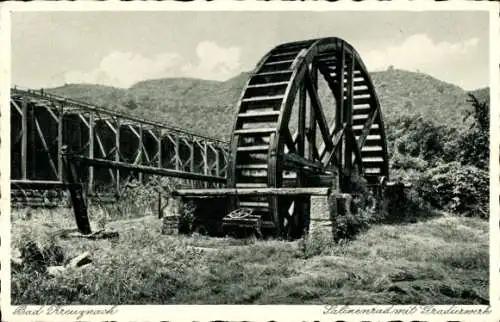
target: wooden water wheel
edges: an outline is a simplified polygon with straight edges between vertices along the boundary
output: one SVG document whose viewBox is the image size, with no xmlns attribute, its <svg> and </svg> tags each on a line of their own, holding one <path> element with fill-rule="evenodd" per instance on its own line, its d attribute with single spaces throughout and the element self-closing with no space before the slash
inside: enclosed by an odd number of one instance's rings
<svg viewBox="0 0 500 322">
<path fill-rule="evenodd" d="M 231 140 L 231 155 L 228 188 L 334 187 L 337 191 L 350 192 L 353 173 L 358 172 L 371 184 L 377 184 L 388 176 L 388 160 L 384 126 L 378 99 L 368 72 L 355 49 L 345 41 L 337 38 L 324 38 L 281 44 L 266 54 L 257 65 L 244 88 L 238 104 L 238 112 Z M 308 225 L 310 206 L 310 196 L 293 195 L 236 195 L 233 201 L 237 208 L 248 208 L 263 217 L 262 228 L 275 236 L 298 237 Z"/>
</svg>

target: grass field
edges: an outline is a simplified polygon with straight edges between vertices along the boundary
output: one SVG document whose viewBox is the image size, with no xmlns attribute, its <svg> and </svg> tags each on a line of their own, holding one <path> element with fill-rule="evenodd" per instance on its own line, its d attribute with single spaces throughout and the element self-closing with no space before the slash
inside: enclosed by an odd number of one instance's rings
<svg viewBox="0 0 500 322">
<path fill-rule="evenodd" d="M 294 242 L 243 240 L 199 236 L 167 236 L 160 233 L 160 220 L 152 216 L 109 222 L 105 226 L 120 233 L 119 240 L 100 240 L 64 239 L 50 236 L 58 229 L 75 227 L 70 209 L 60 209 L 56 211 L 35 211 L 30 219 L 25 219 L 22 211 L 12 213 L 12 250 L 25 247 L 29 240 L 46 249 L 60 249 L 65 257 L 54 261 L 62 262 L 85 251 L 91 252 L 93 263 L 78 269 L 70 269 L 58 276 L 50 277 L 44 270 L 12 267 L 12 304 L 290 304 L 488 304 L 489 272 L 488 222 L 480 219 L 458 217 L 445 214 L 418 222 L 406 224 L 375 225 L 352 241 L 334 245 L 328 227 L 315 228 L 308 238 Z"/>
</svg>

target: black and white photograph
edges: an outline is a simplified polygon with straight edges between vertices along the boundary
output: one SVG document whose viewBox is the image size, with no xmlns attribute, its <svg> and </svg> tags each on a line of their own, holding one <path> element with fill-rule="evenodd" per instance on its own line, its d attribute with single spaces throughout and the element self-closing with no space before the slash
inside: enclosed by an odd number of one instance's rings
<svg viewBox="0 0 500 322">
<path fill-rule="evenodd" d="M 11 310 L 20 317 L 33 317 L 33 309 L 63 316 L 66 307 L 153 305 L 316 305 L 318 315 L 344 307 L 343 314 L 356 313 L 348 307 L 377 306 L 399 314 L 429 313 L 440 306 L 454 306 L 457 314 L 492 310 L 498 301 L 489 290 L 498 274 L 498 264 L 490 259 L 492 233 L 498 234 L 498 195 L 492 196 L 491 187 L 498 184 L 498 140 L 490 134 L 500 128 L 490 105 L 498 101 L 498 80 L 490 70 L 499 66 L 492 58 L 498 12 L 486 5 L 473 10 L 456 10 L 450 6 L 440 10 L 252 10 L 123 10 L 69 10 L 69 4 L 61 10 L 10 10 L 9 80 L 0 92 L 7 93 L 1 115 L 9 129 L 2 137 L 2 155 L 9 163 L 2 166 L 10 205 L 9 224 L 2 226 L 2 269 L 10 260 L 8 285 L 2 284 L 2 292 L 9 292 Z M 5 245 L 4 232 L 10 234 Z"/>
</svg>

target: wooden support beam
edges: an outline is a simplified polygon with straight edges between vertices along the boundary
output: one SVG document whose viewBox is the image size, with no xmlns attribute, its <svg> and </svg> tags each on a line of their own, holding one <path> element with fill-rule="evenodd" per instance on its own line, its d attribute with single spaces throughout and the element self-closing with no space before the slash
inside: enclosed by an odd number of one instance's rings
<svg viewBox="0 0 500 322">
<path fill-rule="evenodd" d="M 203 151 L 202 149 L 203 157 L 203 172 L 206 176 L 208 173 L 208 157 L 207 155 L 208 151 L 207 146 L 207 142 L 205 141 L 203 141 Z"/>
<path fill-rule="evenodd" d="M 177 135 L 174 139 L 174 146 L 175 168 L 176 170 L 180 170 L 181 164 L 180 154 L 179 143 L 179 138 Z"/>
<path fill-rule="evenodd" d="M 216 174 L 217 176 L 221 176 L 220 169 L 220 154 L 219 156 L 220 151 L 219 147 L 216 147 L 214 151 L 215 151 L 216 158 L 215 162 L 216 170 Z M 193 155 L 193 165 L 194 163 L 194 153 Z M 194 171 L 194 167 L 193 167 L 191 171 Z"/>
<path fill-rule="evenodd" d="M 306 187 L 304 188 L 229 188 L 207 189 L 181 189 L 172 191 L 172 196 L 185 196 L 194 197 L 198 196 L 202 197 L 211 196 L 236 196 L 234 195 L 243 196 L 258 196 L 262 195 L 273 196 L 325 196 L 330 194 L 330 188 L 323 187 L 319 188 L 315 187 Z"/>
<path fill-rule="evenodd" d="M 288 167 L 297 169 L 300 167 L 309 167 L 313 169 L 319 170 L 323 170 L 323 166 L 321 162 L 313 161 L 310 160 L 293 153 L 289 153 L 291 154 L 285 154 L 283 158 L 283 167 Z"/>
<path fill-rule="evenodd" d="M 190 153 L 189 158 L 189 170 L 190 172 L 194 172 L 195 167 L 194 152 L 194 144 L 193 142 L 189 142 L 189 149 Z"/>
<path fill-rule="evenodd" d="M 348 137 L 350 141 L 349 143 L 352 148 L 352 152 L 354 155 L 354 159 L 351 155 L 351 163 L 353 162 L 358 164 L 359 170 L 361 173 L 362 169 L 362 161 L 360 147 L 359 147 L 352 129 L 348 131 L 350 132 Z"/>
<path fill-rule="evenodd" d="M 297 153 L 300 158 L 305 158 L 306 129 L 306 115 L 307 95 L 307 91 L 306 86 L 304 81 L 302 81 L 299 88 L 299 95 L 298 118 L 297 143 Z M 297 174 L 297 183 L 299 186 L 303 186 L 305 179 L 306 174 L 302 167 L 299 167 Z"/>
<path fill-rule="evenodd" d="M 329 152 L 329 154 L 324 153 L 321 154 L 321 158 L 323 163 L 323 166 L 326 167 L 331 163 L 333 158 L 334 163 L 338 165 L 340 160 L 337 159 L 336 153 L 339 148 L 340 148 L 343 137 L 345 133 L 345 128 L 341 128 L 335 135 L 333 139 L 332 138 L 332 142 L 334 146 L 333 150 Z"/>
<path fill-rule="evenodd" d="M 290 153 L 296 153 L 296 150 L 294 140 L 288 128 L 284 130 L 283 136 L 284 135 L 285 144 L 287 147 Z"/>
<path fill-rule="evenodd" d="M 139 147 L 138 152 L 137 163 L 141 165 L 144 163 L 143 155 L 144 145 L 144 135 L 143 128 L 142 124 L 139 124 L 138 140 L 140 141 L 138 143 Z M 141 184 L 143 183 L 143 174 L 141 173 L 138 174 L 138 179 Z"/>
<path fill-rule="evenodd" d="M 109 155 L 113 152 L 113 150 L 108 153 L 110 154 L 106 153 L 105 149 L 98 133 L 94 133 L 95 136 L 100 153 L 101 151 L 101 156 L 106 159 L 110 156 Z M 113 182 L 116 184 L 116 180 L 115 175 L 112 170 L 113 169 L 108 169 L 108 171 Z"/>
<path fill-rule="evenodd" d="M 58 116 L 57 127 L 58 125 L 57 142 L 57 158 L 58 174 L 58 178 L 59 180 L 63 180 L 63 162 L 61 153 L 63 144 L 63 128 L 64 112 L 62 106 L 59 110 Z"/>
<path fill-rule="evenodd" d="M 336 101 L 337 102 L 339 102 L 340 98 L 339 97 L 339 87 L 335 80 L 330 74 L 330 70 L 326 67 L 325 66 L 320 64 L 318 67 L 319 72 L 322 74 L 326 82 Z"/>
<path fill-rule="evenodd" d="M 90 158 L 94 158 L 94 154 L 95 128 L 95 113 L 91 111 L 89 118 L 89 136 L 88 138 L 89 142 L 89 146 L 88 157 Z M 94 169 L 91 165 L 88 170 L 88 192 L 93 195 L 94 189 Z"/>
<path fill-rule="evenodd" d="M 313 161 L 317 157 L 314 152 L 314 148 L 316 147 L 316 120 L 315 109 L 313 106 L 313 98 L 309 94 L 309 106 L 310 104 L 309 113 L 310 115 L 309 120 L 308 129 L 306 137 L 308 138 L 308 158 Z M 306 89 L 314 82 L 314 85 L 317 85 L 317 75 L 312 76 L 311 74 L 316 72 L 316 69 L 312 69 L 307 65 L 305 69 L 305 77 L 304 77 Z"/>
<path fill-rule="evenodd" d="M 223 178 L 214 176 L 191 173 L 183 171 L 173 170 L 154 167 L 139 165 L 132 165 L 128 163 L 95 158 L 93 159 L 77 155 L 73 155 L 72 158 L 83 162 L 88 165 L 92 165 L 96 167 L 100 167 L 111 168 L 134 171 L 155 175 L 165 176 L 176 177 L 183 179 L 189 179 L 201 181 L 218 182 L 225 183 L 227 179 Z"/>
<path fill-rule="evenodd" d="M 342 42 L 340 46 L 340 52 L 336 55 L 340 56 L 337 62 L 336 68 L 339 72 L 337 73 L 338 95 L 338 100 L 336 106 L 335 120 L 336 124 L 336 130 L 340 130 L 343 126 L 344 122 L 344 108 L 345 110 L 343 95 L 344 97 L 344 84 L 345 62 L 345 52 L 344 43 Z M 343 146 L 343 138 L 337 146 L 335 158 L 339 161 L 338 168 L 342 170 L 343 164 L 344 155 Z M 343 177 L 341 171 L 339 171 L 339 186 L 342 187 L 343 185 Z"/>
<path fill-rule="evenodd" d="M 159 168 L 163 168 L 163 155 L 162 148 L 163 138 L 163 134 L 161 130 L 159 136 L 157 140 L 158 158 L 158 164 L 157 164 Z"/>
<path fill-rule="evenodd" d="M 347 64 L 347 70 L 346 99 L 346 103 L 344 106 L 344 122 L 348 135 L 345 142 L 344 161 L 345 177 L 346 181 L 344 187 L 346 188 L 345 192 L 350 192 L 351 186 L 351 176 L 352 172 L 353 152 L 357 148 L 357 144 L 352 132 L 352 122 L 353 100 L 353 88 L 355 65 L 356 63 L 354 55 L 351 54 L 349 64 Z M 356 147 L 353 147 L 355 143 Z"/>
<path fill-rule="evenodd" d="M 63 162 L 65 165 L 65 181 L 69 184 L 68 186 L 71 198 L 76 221 L 78 229 L 82 234 L 91 234 L 91 229 L 90 224 L 88 219 L 87 208 L 87 201 L 85 188 L 81 181 L 81 177 L 79 177 L 79 174 L 73 159 L 68 156 L 67 151 L 68 150 L 64 149 L 60 152 L 63 156 Z"/>
<path fill-rule="evenodd" d="M 120 162 L 120 120 L 116 120 L 115 141 L 115 162 Z M 116 179 L 116 183 L 115 187 L 116 189 L 116 193 L 119 194 L 120 190 L 120 169 L 116 168 L 116 173 L 115 177 Z"/>
<path fill-rule="evenodd" d="M 79 113 L 77 114 L 79 118 L 87 128 L 89 128 L 89 124 L 87 120 L 85 118 L 81 113 Z"/>
<path fill-rule="evenodd" d="M 19 114 L 21 115 L 23 114 L 22 109 L 17 103 L 15 100 L 11 99 L 10 98 L 10 102 L 11 106 L 15 106 L 14 107 Z"/>
<path fill-rule="evenodd" d="M 10 184 L 12 189 L 38 189 L 43 190 L 48 189 L 46 190 L 59 189 L 57 188 L 63 189 L 73 184 L 68 183 L 62 181 L 40 180 L 10 180 Z M 81 186 L 81 184 L 74 184 L 72 185 Z"/>
<path fill-rule="evenodd" d="M 105 123 L 113 132 L 114 133 L 116 134 L 119 129 L 119 125 L 118 128 L 114 128 L 116 127 L 112 125 L 114 124 L 110 124 L 112 123 L 108 121 L 110 120 L 107 120 L 106 118 Z"/>
<path fill-rule="evenodd" d="M 322 135 L 325 146 L 330 151 L 333 147 L 331 140 L 329 127 L 324 112 L 321 102 L 318 97 L 317 88 L 314 81 L 311 77 L 309 73 L 306 73 L 306 86 L 311 102 L 312 107 L 314 111 L 315 120 L 317 122 Z"/>
<path fill-rule="evenodd" d="M 34 118 L 36 129 L 41 142 L 44 150 L 46 152 L 49 163 L 54 175 L 55 175 L 56 179 L 58 175 L 58 171 L 53 159 L 52 158 L 51 154 L 45 139 L 44 134 L 37 119 L 35 118 Z"/>
<path fill-rule="evenodd" d="M 24 99 L 21 104 L 22 108 L 21 118 L 21 130 L 22 134 L 21 141 L 21 179 L 27 179 L 28 175 L 27 174 L 27 158 L 28 152 L 27 154 L 28 146 L 28 108 L 27 103 Z"/>
<path fill-rule="evenodd" d="M 378 115 L 378 109 L 375 109 L 372 113 L 372 114 L 368 119 L 363 128 L 362 133 L 358 139 L 357 141 L 360 148 L 363 147 L 366 139 L 369 134 L 371 127 Z"/>
<path fill-rule="evenodd" d="M 41 106 L 51 115 L 51 116 L 53 120 L 57 122 L 57 121 L 59 118 L 54 112 L 51 107 L 44 105 Z"/>
</svg>

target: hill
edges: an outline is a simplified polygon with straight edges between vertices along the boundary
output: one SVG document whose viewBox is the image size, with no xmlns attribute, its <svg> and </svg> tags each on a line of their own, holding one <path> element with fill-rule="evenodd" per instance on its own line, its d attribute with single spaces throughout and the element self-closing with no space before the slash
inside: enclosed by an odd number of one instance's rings
<svg viewBox="0 0 500 322">
<path fill-rule="evenodd" d="M 490 91 L 488 87 L 484 88 L 482 88 L 471 91 L 469 92 L 473 95 L 481 102 L 487 102 L 489 105 L 490 97 Z"/>
<path fill-rule="evenodd" d="M 126 89 L 116 88 L 111 86 L 107 86 L 94 84 L 67 84 L 59 87 L 48 89 L 45 91 L 58 95 L 89 103 L 105 107 L 112 107 L 113 102 L 123 101 L 127 91 Z"/>
<path fill-rule="evenodd" d="M 228 140 L 230 135 L 235 114 L 235 105 L 250 73 L 243 73 L 224 82 L 185 78 L 175 78 L 147 80 L 136 83 L 128 89 L 119 89 L 102 85 L 73 84 L 46 90 L 55 94 L 66 96 L 145 118 L 159 121 L 195 131 L 203 134 Z M 471 108 L 466 91 L 457 86 L 441 81 L 426 74 L 395 69 L 385 71 L 370 73 L 379 97 L 386 122 L 393 120 L 402 115 L 414 115 L 419 114 L 428 119 L 440 124 L 460 127 L 464 111 Z M 489 88 L 473 91 L 482 97 L 488 97 Z M 320 86 L 320 98 L 325 99 L 328 95 L 326 86 Z"/>
</svg>

